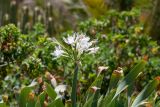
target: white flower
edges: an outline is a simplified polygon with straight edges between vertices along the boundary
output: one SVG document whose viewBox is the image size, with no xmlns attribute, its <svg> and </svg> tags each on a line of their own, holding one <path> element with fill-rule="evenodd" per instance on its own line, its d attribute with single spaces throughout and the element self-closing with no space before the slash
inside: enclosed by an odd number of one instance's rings
<svg viewBox="0 0 160 107">
<path fill-rule="evenodd" d="M 89 37 L 85 37 L 84 35 L 84 37 L 78 40 L 77 43 L 77 50 L 81 50 L 86 51 L 92 44 L 93 43 L 89 42 L 90 38 Z"/>
<path fill-rule="evenodd" d="M 98 69 L 99 72 L 102 72 L 104 70 L 108 70 L 109 67 L 107 66 L 99 66 Z"/>
<path fill-rule="evenodd" d="M 91 89 L 91 91 L 95 93 L 97 90 L 100 90 L 100 88 L 95 86 L 93 86 L 89 89 Z"/>
<path fill-rule="evenodd" d="M 84 53 L 94 54 L 98 51 L 99 47 L 95 47 L 92 45 L 95 45 L 97 41 L 97 40 L 90 41 L 90 38 L 85 35 L 87 34 L 81 33 L 73 33 L 72 35 L 68 35 L 68 37 L 64 38 L 63 37 L 63 41 L 67 44 L 71 46 L 73 53 L 76 53 L 79 57 Z M 68 55 L 71 56 L 73 55 L 69 55 L 71 54 L 66 52 L 69 52 L 65 50 L 67 49 L 59 43 L 54 37 L 53 39 L 54 43 L 55 43 L 59 46 L 55 47 L 55 51 L 51 54 L 57 58 L 61 57 L 62 56 L 68 57 Z M 67 55 L 64 54 L 66 53 Z"/>
<path fill-rule="evenodd" d="M 52 53 L 51 54 L 57 58 L 61 57 L 65 52 L 63 51 L 65 50 L 62 50 L 61 46 L 56 46 L 55 49 L 56 50 Z"/>
<path fill-rule="evenodd" d="M 75 38 L 76 40 L 75 35 L 71 36 L 67 35 L 69 36 L 67 38 L 63 38 L 64 42 L 70 45 L 73 45 L 75 42 Z"/>
<path fill-rule="evenodd" d="M 55 87 L 55 91 L 57 94 L 57 98 L 55 99 L 62 98 L 63 93 L 67 90 L 67 85 L 59 85 Z"/>
<path fill-rule="evenodd" d="M 99 66 L 98 69 L 98 75 L 99 75 L 103 72 L 108 70 L 109 67 L 107 66 Z"/>
<path fill-rule="evenodd" d="M 51 85 L 54 87 L 55 87 L 57 86 L 57 82 L 55 78 L 53 76 L 52 79 L 49 81 L 51 81 Z"/>
<path fill-rule="evenodd" d="M 117 70 L 119 73 L 123 73 L 123 69 L 120 67 L 118 67 Z"/>
<path fill-rule="evenodd" d="M 93 54 L 97 52 L 99 49 L 99 47 L 96 47 L 88 49 L 89 50 L 89 54 Z"/>
<path fill-rule="evenodd" d="M 92 47 L 91 49 L 92 44 L 96 43 L 94 42 L 96 41 L 90 41 L 90 38 L 88 37 L 83 33 L 75 33 L 72 35 L 68 35 L 68 37 L 67 38 L 63 38 L 64 42 L 72 46 L 72 49 L 76 49 L 74 50 L 77 51 L 79 54 L 80 55 L 84 53 L 85 52 L 89 52 L 91 54 L 96 53 L 98 51 L 99 47 Z"/>
<path fill-rule="evenodd" d="M 37 83 L 35 78 L 28 87 L 32 87 L 37 85 L 38 83 L 38 81 Z"/>
</svg>

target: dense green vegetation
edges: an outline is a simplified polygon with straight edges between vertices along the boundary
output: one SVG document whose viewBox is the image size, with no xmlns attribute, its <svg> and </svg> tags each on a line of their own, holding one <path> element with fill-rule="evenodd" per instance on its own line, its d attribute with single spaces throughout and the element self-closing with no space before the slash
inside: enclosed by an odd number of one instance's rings
<svg viewBox="0 0 160 107">
<path fill-rule="evenodd" d="M 150 26 L 155 17 L 153 17 L 151 23 L 147 15 L 151 12 L 153 5 L 152 0 L 135 1 L 129 0 L 116 1 L 94 0 L 91 3 L 90 0 L 77 0 L 59 1 L 53 0 L 45 2 L 42 0 L 33 0 L 34 4 L 32 7 L 25 3 L 16 0 L 4 2 L 0 1 L 0 19 L 2 18 L 0 25 L 0 98 L 0 107 L 82 107 L 153 107 L 159 107 L 160 105 L 159 97 L 160 75 L 160 47 L 158 38 L 158 34 L 151 35 L 153 30 Z M 7 5 L 9 10 L 1 4 Z M 149 1 L 145 4 L 143 4 L 144 1 Z M 155 10 L 152 12 L 157 15 Z M 143 10 L 147 11 L 145 14 Z"/>
</svg>

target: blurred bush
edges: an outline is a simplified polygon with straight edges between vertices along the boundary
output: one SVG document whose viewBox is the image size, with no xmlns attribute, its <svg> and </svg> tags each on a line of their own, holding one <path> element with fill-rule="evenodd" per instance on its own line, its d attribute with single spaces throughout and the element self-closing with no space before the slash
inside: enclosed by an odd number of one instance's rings
<svg viewBox="0 0 160 107">
<path fill-rule="evenodd" d="M 96 38 L 98 41 L 97 45 L 98 44 L 100 48 L 99 53 L 95 58 L 91 58 L 87 57 L 84 60 L 88 66 L 90 63 L 90 67 L 85 67 L 90 70 L 94 69 L 95 65 L 108 65 L 111 69 L 112 72 L 115 68 L 119 66 L 125 68 L 130 67 L 134 64 L 140 59 L 144 59 L 144 60 L 148 61 L 145 71 L 140 77 L 137 83 L 138 83 L 139 90 L 151 79 L 160 74 L 160 64 L 159 66 L 160 58 L 159 56 L 160 52 L 160 47 L 157 43 L 157 42 L 152 40 L 149 36 L 145 34 L 144 29 L 144 24 L 139 22 L 139 17 L 140 13 L 138 9 L 134 9 L 131 11 L 118 12 L 116 11 L 109 11 L 106 16 L 103 17 L 99 19 L 95 19 L 93 18 L 89 20 L 80 23 L 78 29 L 82 31 L 83 32 L 85 32 L 93 38 Z M 126 75 L 129 72 L 125 72 Z"/>
<path fill-rule="evenodd" d="M 97 55 L 87 56 L 82 59 L 83 63 L 78 79 L 79 81 L 78 86 L 81 91 L 85 92 L 96 77 L 98 70 L 98 66 L 109 66 L 109 69 L 104 76 L 101 89 L 103 94 L 105 94 L 107 90 L 106 89 L 109 85 L 109 81 L 112 75 L 112 72 L 119 67 L 124 68 L 124 75 L 127 75 L 129 71 L 127 68 L 129 68 L 135 64 L 139 60 L 146 60 L 147 64 L 143 73 L 136 80 L 136 90 L 138 91 L 142 90 L 142 87 L 148 83 L 152 79 L 156 76 L 160 75 L 160 46 L 147 35 L 145 34 L 144 29 L 144 24 L 140 22 L 139 18 L 140 14 L 140 10 L 135 9 L 128 11 L 118 12 L 114 10 L 108 11 L 104 14 L 106 15 L 96 18 L 92 18 L 85 21 L 79 23 L 74 29 L 85 33 L 94 39 L 97 39 L 97 43 L 94 43 L 100 47 Z M 53 57 L 51 55 L 54 49 L 54 39 L 47 34 L 54 34 L 58 39 L 68 35 L 73 31 L 69 27 L 65 25 L 65 16 L 64 20 L 60 20 L 60 23 L 55 21 L 62 16 L 48 10 L 44 11 L 39 7 L 35 7 L 34 12 L 27 6 L 21 6 L 24 8 L 19 11 L 23 14 L 21 18 L 23 20 L 18 20 L 17 24 L 23 33 L 21 35 L 20 30 L 11 24 L 4 26 L 0 28 L 0 69 L 1 77 L 2 89 L 1 94 L 9 91 L 4 88 L 9 85 L 4 81 L 3 82 L 4 77 L 13 78 L 14 82 L 11 82 L 12 88 L 18 84 L 28 84 L 32 79 L 44 74 L 44 72 L 48 71 L 52 73 L 59 79 L 59 83 L 64 83 L 71 84 L 73 65 L 71 61 L 65 60 L 52 60 Z M 72 7 L 68 9 L 73 12 L 77 11 L 87 15 L 86 11 L 83 11 L 83 8 Z M 14 81 L 15 76 L 14 74 L 20 75 L 17 81 L 20 81 L 21 77 L 25 80 L 17 83 L 15 79 Z M 14 98 L 12 93 L 8 93 L 10 98 Z M 52 8 L 49 2 L 48 4 L 48 8 Z M 55 20 L 51 17 L 53 13 Z M 30 12 L 33 12 L 31 17 Z M 67 31 L 63 33 L 62 31 Z M 47 20 L 47 23 L 44 22 Z M 43 19 L 48 18 L 45 20 Z M 7 76 L 12 75 L 9 77 Z"/>
<path fill-rule="evenodd" d="M 0 17 L 1 21 L 0 22 L 0 26 L 5 25 L 11 23 L 15 24 L 17 26 L 21 29 L 22 33 L 27 34 L 29 33 L 29 31 L 33 30 L 33 26 L 37 23 L 42 23 L 45 27 L 47 33 L 51 36 L 55 36 L 60 33 L 58 32 L 63 32 L 69 29 L 74 29 L 74 28 L 77 24 L 78 21 L 86 19 L 88 16 L 87 11 L 84 9 L 85 7 L 83 3 L 79 1 L 76 2 L 72 0 L 21 0 L 23 1 L 15 0 L 9 0 L 11 1 L 5 0 L 7 1 L 3 0 L 1 4 L 3 4 L 0 11 Z"/>
</svg>

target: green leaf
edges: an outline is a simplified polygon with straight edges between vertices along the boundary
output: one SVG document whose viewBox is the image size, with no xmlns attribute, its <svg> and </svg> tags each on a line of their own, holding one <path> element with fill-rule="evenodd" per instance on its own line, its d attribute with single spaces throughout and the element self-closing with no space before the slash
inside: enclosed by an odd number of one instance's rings
<svg viewBox="0 0 160 107">
<path fill-rule="evenodd" d="M 112 89 L 116 88 L 118 83 L 121 78 L 122 78 L 123 74 L 120 74 L 119 72 L 119 74 L 113 71 L 113 73 L 112 73 L 109 85 L 108 91 L 110 91 Z"/>
<path fill-rule="evenodd" d="M 56 100 L 55 99 L 57 95 L 53 88 L 52 88 L 50 84 L 49 86 L 49 84 L 45 82 L 46 90 L 45 91 L 52 100 Z"/>
<path fill-rule="evenodd" d="M 153 106 L 156 107 L 160 107 L 160 101 L 159 101 Z"/>
<path fill-rule="evenodd" d="M 30 87 L 24 87 L 21 91 L 19 98 L 19 106 L 22 107 L 26 107 L 27 105 L 29 93 L 32 91 Z"/>
<path fill-rule="evenodd" d="M 36 101 L 36 99 L 32 99 L 34 100 L 28 100 L 27 105 L 26 103 L 26 107 L 35 107 Z"/>
<path fill-rule="evenodd" d="M 100 75 L 96 77 L 95 81 L 91 84 L 86 93 L 86 99 L 84 100 L 86 100 L 94 94 L 90 91 L 91 87 L 95 86 L 100 87 L 101 87 L 102 81 L 104 76 L 102 75 Z"/>
<path fill-rule="evenodd" d="M 91 107 L 97 107 L 98 100 L 99 98 L 100 90 L 98 88 L 98 91 L 97 89 L 94 95 L 94 96 Z"/>
<path fill-rule="evenodd" d="M 112 100 L 113 100 L 124 90 L 131 84 L 132 84 L 140 72 L 142 72 L 145 66 L 146 62 L 145 61 L 141 61 L 135 66 L 134 67 L 130 72 L 129 72 L 125 78 L 121 81 L 120 82 L 117 89 L 116 93 Z"/>
<path fill-rule="evenodd" d="M 140 93 L 139 95 L 138 93 L 138 95 L 132 104 L 131 107 L 137 107 L 145 100 L 149 97 L 159 84 L 159 80 L 157 79 L 155 79 L 147 85 Z"/>
<path fill-rule="evenodd" d="M 72 106 L 71 102 L 65 102 L 65 107 L 72 107 Z"/>
<path fill-rule="evenodd" d="M 102 94 L 98 100 L 98 102 L 97 107 L 102 107 L 103 101 L 104 101 L 103 98 L 104 96 Z"/>
<path fill-rule="evenodd" d="M 0 103 L 0 107 L 9 107 L 4 103 Z"/>
<path fill-rule="evenodd" d="M 103 100 L 103 102 L 102 107 L 110 106 L 109 105 L 110 103 L 115 94 L 116 90 L 114 89 L 113 89 L 108 93 L 106 94 Z"/>
<path fill-rule="evenodd" d="M 129 107 L 130 107 L 131 103 L 130 105 L 132 93 L 134 92 L 134 82 L 128 86 L 127 96 L 128 98 L 127 99 L 128 101 L 127 102 Z"/>
<path fill-rule="evenodd" d="M 40 102 L 38 99 L 35 105 L 35 107 L 43 107 Z"/>
<path fill-rule="evenodd" d="M 92 96 L 88 98 L 88 101 L 87 99 L 83 107 L 91 107 L 92 102 L 94 97 L 94 93 Z"/>
<path fill-rule="evenodd" d="M 64 107 L 64 104 L 62 102 L 60 98 L 57 99 L 50 103 L 47 107 Z"/>
<path fill-rule="evenodd" d="M 46 94 L 45 92 L 42 92 L 38 97 L 35 107 L 43 107 L 44 105 L 45 98 Z"/>
</svg>

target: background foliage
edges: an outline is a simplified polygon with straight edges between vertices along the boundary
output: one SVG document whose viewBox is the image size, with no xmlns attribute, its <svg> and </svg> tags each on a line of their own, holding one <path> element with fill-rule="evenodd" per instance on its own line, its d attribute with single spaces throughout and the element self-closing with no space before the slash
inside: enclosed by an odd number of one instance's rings
<svg viewBox="0 0 160 107">
<path fill-rule="evenodd" d="M 94 45 L 98 45 L 100 48 L 96 55 L 87 55 L 83 57 L 78 78 L 78 85 L 77 92 L 78 96 L 77 100 L 80 107 L 84 103 L 86 107 L 94 105 L 91 101 L 95 98 L 95 103 L 97 103 L 97 99 L 101 99 L 106 100 L 105 95 L 115 94 L 115 91 L 111 92 L 110 87 L 111 81 L 113 78 L 114 71 L 119 67 L 123 68 L 124 73 L 122 77 L 123 79 L 130 72 L 130 68 L 139 62 L 139 60 L 145 60 L 146 64 L 142 72 L 134 82 L 134 97 L 147 88 L 144 89 L 145 86 L 148 87 L 147 83 L 155 83 L 154 86 L 157 87 L 157 81 L 156 77 L 160 75 L 160 47 L 156 41 L 152 39 L 153 37 L 149 35 L 148 26 L 152 8 L 154 5 L 155 0 L 145 0 L 141 1 L 137 0 L 120 0 L 115 3 L 109 0 L 93 0 L 92 2 L 89 0 L 60 0 L 43 1 L 41 0 L 25 1 L 11 0 L 12 1 L 4 0 L 6 1 L 0 0 L 0 23 L 0 84 L 0 100 L 8 105 L 13 105 L 18 106 L 18 101 L 19 97 L 27 97 L 20 94 L 20 91 L 26 91 L 30 96 L 35 95 L 34 100 L 41 99 L 52 104 L 62 104 L 63 105 L 60 99 L 55 100 L 56 95 L 54 91 L 55 87 L 49 85 L 54 83 L 50 81 L 50 77 L 46 76 L 46 72 L 50 72 L 55 79 L 58 85 L 67 85 L 69 88 L 62 99 L 63 99 L 63 103 L 67 101 L 66 105 L 70 105 L 70 98 L 73 70 L 74 65 L 72 61 L 65 59 L 61 59 L 53 60 L 53 56 L 50 54 L 53 52 L 55 44 L 54 41 L 54 36 L 60 41 L 69 34 L 71 34 L 76 31 L 85 33 L 92 39 L 96 39 L 99 41 Z M 148 96 L 149 102 L 155 102 L 156 105 L 159 97 L 158 90 L 151 90 L 155 92 Z M 81 97 L 86 95 L 86 91 L 90 89 L 93 85 L 101 89 L 89 94 L 93 97 L 88 97 L 87 102 L 84 102 L 85 97 Z M 48 90 L 44 91 L 42 82 L 40 82 L 40 78 L 47 83 Z M 124 95 L 125 91 L 124 89 L 120 97 L 124 101 L 130 99 Z M 102 70 L 102 75 L 98 76 L 101 66 L 110 68 L 107 70 Z M 32 104 L 40 105 L 40 101 L 38 102 L 28 102 Z M 38 82 L 38 85 L 34 86 L 29 85 L 36 82 Z M 46 94 L 52 99 L 48 98 L 43 99 Z M 55 94 L 55 96 L 51 96 L 49 91 Z M 116 85 L 113 90 L 117 90 L 118 85 Z M 131 104 L 133 103 L 135 98 L 132 98 Z M 99 84 L 94 82 L 99 80 Z M 26 104 L 23 100 L 21 104 Z M 152 98 L 156 96 L 157 100 Z M 118 107 L 118 105 L 114 105 L 114 107 Z M 99 97 L 96 97 L 98 92 Z M 3 4 L 7 7 L 1 6 Z M 121 8 L 125 6 L 127 8 Z M 99 100 L 97 104 L 100 104 Z M 123 102 L 124 105 L 127 102 Z M 118 82 L 121 78 L 117 80 Z M 120 100 L 115 100 L 120 102 Z M 107 101 L 111 101 L 111 99 Z"/>
</svg>

